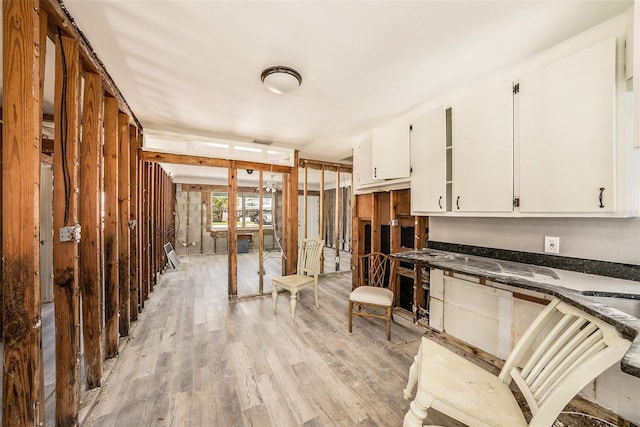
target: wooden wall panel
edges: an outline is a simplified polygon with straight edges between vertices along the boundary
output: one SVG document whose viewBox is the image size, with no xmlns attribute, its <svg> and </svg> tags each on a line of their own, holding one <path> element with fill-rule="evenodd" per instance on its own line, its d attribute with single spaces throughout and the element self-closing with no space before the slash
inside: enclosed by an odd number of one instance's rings
<svg viewBox="0 0 640 427">
<path fill-rule="evenodd" d="M 119 159 L 118 140 L 118 103 L 115 98 L 107 97 L 104 104 L 104 252 L 104 299 L 105 321 L 105 358 L 115 357 L 118 353 L 119 323 L 118 319 L 119 307 L 119 270 L 118 266 L 119 250 L 119 213 L 118 202 L 119 198 L 118 191 L 119 172 L 118 163 Z"/>
<path fill-rule="evenodd" d="M 100 241 L 101 224 L 100 220 L 99 183 L 103 112 L 103 90 L 100 76 L 92 73 L 84 73 L 84 90 L 82 140 L 80 147 L 80 198 L 82 202 L 79 207 L 79 215 L 82 228 L 82 236 L 79 249 L 81 254 L 79 261 L 79 285 L 82 297 L 82 320 L 83 328 L 85 373 L 87 389 L 92 389 L 101 385 L 102 374 L 101 331 L 102 310 L 101 306 Z"/>
<path fill-rule="evenodd" d="M 138 135 L 138 129 L 133 126 L 129 126 L 129 152 L 130 156 L 129 161 L 130 189 L 130 213 L 129 217 L 130 223 L 130 278 L 130 320 L 134 321 L 138 319 L 138 314 L 140 307 L 139 302 L 140 298 L 139 293 L 139 270 L 138 247 L 138 232 L 139 228 L 138 205 L 138 148 L 139 144 Z"/>
<path fill-rule="evenodd" d="M 129 117 L 121 112 L 118 116 L 118 169 L 119 173 L 118 180 L 118 199 L 119 221 L 118 227 L 119 239 L 119 332 L 121 337 L 128 336 L 130 327 L 130 298 L 129 294 L 130 284 L 130 232 L 128 224 L 130 208 L 130 203 L 129 188 L 130 182 L 129 155 L 130 151 L 129 142 Z"/>
<path fill-rule="evenodd" d="M 59 36 L 56 41 L 55 97 L 54 105 L 55 115 L 54 182 L 54 225 L 55 235 L 53 248 L 54 276 L 54 294 L 56 334 L 56 425 L 77 425 L 80 388 L 80 330 L 78 272 L 78 241 L 61 241 L 57 232 L 61 227 L 70 227 L 78 224 L 78 146 L 80 119 L 80 67 L 79 48 L 77 42 L 70 38 Z"/>
<path fill-rule="evenodd" d="M 19 2 L 3 1 L 3 89 L 2 104 L 4 113 L 2 131 L 2 193 L 13 195 L 2 200 L 2 254 L 3 258 L 2 307 L 4 347 L 3 380 L 3 420 L 11 420 L 18 425 L 38 425 L 44 422 L 44 385 L 42 359 L 42 337 L 40 297 L 38 222 L 40 162 L 40 134 L 41 94 L 36 90 L 40 73 L 37 47 L 39 38 L 38 1 L 25 0 Z"/>
</svg>

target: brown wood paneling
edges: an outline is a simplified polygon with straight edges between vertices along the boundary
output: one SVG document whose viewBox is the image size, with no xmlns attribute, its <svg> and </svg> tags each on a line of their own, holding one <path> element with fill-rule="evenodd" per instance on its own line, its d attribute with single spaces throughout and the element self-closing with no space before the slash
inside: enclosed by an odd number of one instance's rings
<svg viewBox="0 0 640 427">
<path fill-rule="evenodd" d="M 99 183 L 101 144 L 103 125 L 103 90 L 100 76 L 92 73 L 84 73 L 84 90 L 82 140 L 80 147 L 80 198 L 82 202 L 79 207 L 80 224 L 82 225 L 82 236 L 79 249 L 82 255 L 79 260 L 79 285 L 82 297 L 82 318 L 83 328 L 85 373 L 87 389 L 92 389 L 101 385 L 102 374 L 101 331 L 102 310 L 100 298 L 101 293 L 100 272 L 100 220 Z"/>
<path fill-rule="evenodd" d="M 57 113 L 55 119 L 54 181 L 54 231 L 66 226 L 75 226 L 78 222 L 78 153 L 80 97 L 80 72 L 79 47 L 75 40 L 65 37 L 57 37 L 56 44 L 55 93 L 54 108 Z M 78 241 L 62 241 L 55 237 L 53 245 L 55 319 L 56 329 L 56 425 L 77 425 L 80 388 L 80 330 L 78 272 Z"/>
<path fill-rule="evenodd" d="M 118 271 L 119 237 L 118 183 L 119 177 L 118 158 L 119 154 L 118 145 L 118 104 L 116 98 L 106 97 L 104 104 L 104 299 L 105 321 L 105 358 L 115 357 L 118 353 L 119 324 L 118 320 L 119 304 L 119 275 Z"/>
<path fill-rule="evenodd" d="M 118 180 L 118 199 L 119 221 L 118 225 L 119 243 L 118 269 L 119 283 L 119 332 L 121 337 L 128 336 L 130 327 L 130 298 L 129 294 L 130 284 L 130 232 L 128 224 L 130 208 L 130 199 L 129 190 L 130 180 L 129 155 L 130 151 L 129 142 L 129 116 L 121 112 L 118 116 L 118 169 L 119 173 Z"/>
<path fill-rule="evenodd" d="M 373 193 L 358 195 L 356 199 L 356 203 L 354 204 L 357 214 L 357 218 L 371 220 L 373 215 L 372 210 L 372 199 L 374 195 Z"/>
<path fill-rule="evenodd" d="M 138 169 L 139 163 L 137 154 L 139 145 L 138 130 L 135 126 L 129 126 L 129 150 L 130 200 L 130 257 L 130 320 L 134 321 L 138 319 L 139 305 L 140 296 L 139 275 L 138 243 L 139 218 L 138 215 Z"/>
<path fill-rule="evenodd" d="M 3 380 L 3 419 L 8 425 L 10 420 L 17 425 L 37 425 L 44 422 L 44 385 L 42 359 L 42 336 L 40 296 L 38 222 L 40 159 L 40 134 L 41 96 L 37 90 L 40 73 L 37 47 L 39 38 L 38 1 L 25 0 L 19 2 L 3 1 L 3 87 L 2 164 L 2 193 L 12 195 L 2 199 L 2 254 L 3 260 L 2 279 L 2 307 L 4 347 Z"/>
</svg>

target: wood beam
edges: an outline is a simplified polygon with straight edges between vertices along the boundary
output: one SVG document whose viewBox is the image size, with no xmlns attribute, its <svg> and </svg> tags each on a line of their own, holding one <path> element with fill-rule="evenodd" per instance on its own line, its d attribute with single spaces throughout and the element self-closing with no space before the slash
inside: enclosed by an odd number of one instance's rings
<svg viewBox="0 0 640 427">
<path fill-rule="evenodd" d="M 38 221 L 40 169 L 40 131 L 41 97 L 38 88 L 40 74 L 38 1 L 2 1 L 3 15 L 3 90 L 2 103 L 4 112 L 2 130 L 2 193 L 13 195 L 2 199 L 2 308 L 4 348 L 3 379 L 3 419 L 5 424 L 26 425 L 41 425 L 44 421 L 44 383 L 42 359 L 42 333 L 40 295 Z"/>
<path fill-rule="evenodd" d="M 129 221 L 130 204 L 129 187 L 130 183 L 129 172 L 129 154 L 130 150 L 129 143 L 129 117 L 121 112 L 118 116 L 118 168 L 119 172 L 118 181 L 118 199 L 119 221 L 118 227 L 119 239 L 119 259 L 118 263 L 119 269 L 119 332 L 121 337 L 129 336 L 130 320 L 130 298 L 129 294 L 130 284 L 130 233 L 128 221 Z"/>
<path fill-rule="evenodd" d="M 259 171 L 259 216 L 258 214 L 259 222 L 258 220 L 259 228 L 259 267 L 259 294 L 263 294 L 264 286 L 264 276 L 265 272 L 264 267 L 264 234 L 263 213 L 263 200 L 264 194 L 263 171 Z M 272 219 L 273 217 L 273 197 L 272 199 Z"/>
<path fill-rule="evenodd" d="M 77 26 L 62 3 L 57 0 L 40 0 L 40 8 L 47 12 L 49 24 L 49 36 L 55 40 L 56 29 L 60 28 L 63 34 L 73 39 L 77 42 L 82 61 L 82 67 L 83 69 L 100 75 L 105 88 L 111 97 L 117 98 L 120 109 L 128 114 L 133 120 L 138 128 L 142 127 L 127 103 L 117 86 L 109 74 L 86 38 Z"/>
<path fill-rule="evenodd" d="M 142 167 L 144 182 L 144 194 L 143 217 L 143 222 L 141 225 L 143 237 L 143 250 L 144 254 L 143 263 L 143 293 L 145 301 L 148 298 L 150 290 L 150 280 L 149 282 L 150 274 L 150 235 L 149 231 L 150 227 L 149 198 L 150 200 L 149 175 L 150 164 L 147 162 L 143 162 L 143 167 Z"/>
<path fill-rule="evenodd" d="M 139 146 L 138 129 L 133 126 L 129 126 L 129 133 L 130 157 L 129 161 L 130 169 L 130 214 L 129 218 L 131 226 L 130 229 L 130 320 L 135 322 L 138 318 L 139 307 L 139 270 L 138 247 L 138 225 L 139 221 L 138 210 L 138 165 L 139 163 L 137 154 Z"/>
<path fill-rule="evenodd" d="M 308 237 L 308 199 L 307 201 L 308 195 L 308 169 L 306 165 L 304 166 L 303 183 L 303 237 L 306 238 Z"/>
<path fill-rule="evenodd" d="M 267 171 L 271 171 L 274 173 L 289 173 L 292 168 L 287 166 L 267 164 L 263 163 L 215 158 L 169 153 L 150 151 L 139 149 L 139 155 L 141 159 L 150 162 L 177 164 L 214 167 L 230 168 L 232 164 L 238 169 L 249 169 Z"/>
<path fill-rule="evenodd" d="M 101 145 L 103 126 L 103 90 L 100 76 L 93 73 L 84 73 L 84 95 L 82 125 L 82 142 L 80 146 L 80 198 L 83 202 L 79 207 L 80 223 L 82 227 L 82 236 L 79 249 L 82 255 L 79 261 L 79 285 L 82 297 L 82 320 L 83 328 L 85 373 L 87 389 L 89 390 L 100 386 L 102 377 L 101 332 L 102 308 L 100 298 L 102 288 L 100 280 L 100 231 L 101 227 L 100 214 L 100 191 L 99 184 Z"/>
<path fill-rule="evenodd" d="M 157 202 L 155 188 L 155 175 L 157 164 L 155 163 L 149 163 L 149 190 L 150 194 L 149 203 L 149 292 L 152 292 L 155 285 L 156 267 L 155 245 L 156 241 L 155 229 L 156 223 L 156 206 Z"/>
<path fill-rule="evenodd" d="M 307 159 L 301 158 L 298 162 L 299 167 L 303 168 L 305 166 L 311 169 L 318 170 L 336 171 L 338 169 L 343 172 L 347 172 L 351 173 L 354 167 L 350 164 L 344 164 L 340 163 L 328 162 L 317 160 Z"/>
<path fill-rule="evenodd" d="M 325 184 L 324 180 L 325 176 L 325 171 L 324 167 L 321 167 L 320 172 L 319 212 L 319 233 L 323 241 L 325 236 L 325 232 L 324 228 L 325 226 L 324 215 L 324 204 L 325 200 L 324 196 L 325 188 Z M 320 272 L 324 274 L 324 250 L 322 250 L 320 258 Z"/>
<path fill-rule="evenodd" d="M 290 259 L 289 268 L 289 274 L 293 274 L 296 272 L 298 259 L 298 200 L 298 166 L 299 153 L 296 149 L 294 152 L 294 167 L 290 168 L 289 180 L 290 184 L 289 199 L 288 206 L 289 204 L 287 221 L 290 222 L 289 233 L 290 237 L 289 242 Z"/>
<path fill-rule="evenodd" d="M 228 181 L 229 185 L 228 202 L 228 234 L 227 238 L 228 254 L 228 297 L 230 301 L 237 299 L 237 212 L 237 170 L 233 161 L 231 166 L 228 170 Z"/>
<path fill-rule="evenodd" d="M 340 238 L 339 230 L 340 216 L 340 199 L 341 201 L 340 193 L 340 171 L 339 168 L 336 172 L 336 180 L 335 203 L 334 233 L 335 253 L 335 271 L 340 271 L 340 250 L 339 246 Z"/>
<path fill-rule="evenodd" d="M 78 43 L 69 37 L 57 36 L 56 41 L 55 97 L 54 103 L 55 111 L 59 112 L 55 117 L 54 184 L 54 230 L 58 230 L 62 227 L 72 227 L 78 225 L 78 155 L 80 96 L 80 74 L 81 70 Z M 76 240 L 66 241 L 56 238 L 53 245 L 55 321 L 56 327 L 56 426 L 77 425 L 80 390 L 80 331 L 78 269 L 78 244 Z"/>
<path fill-rule="evenodd" d="M 118 160 L 119 153 L 118 148 L 118 104 L 116 98 L 106 97 L 104 105 L 104 226 L 104 292 L 105 326 L 105 358 L 113 358 L 118 354 L 119 348 L 118 338 L 119 334 L 118 308 L 119 304 L 119 275 L 118 271 L 119 231 L 118 188 L 119 175 Z"/>
</svg>

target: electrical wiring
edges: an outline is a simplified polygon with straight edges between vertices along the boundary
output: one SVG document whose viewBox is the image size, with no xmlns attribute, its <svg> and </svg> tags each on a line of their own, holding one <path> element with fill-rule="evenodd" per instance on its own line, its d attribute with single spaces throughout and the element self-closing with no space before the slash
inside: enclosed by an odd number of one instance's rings
<svg viewBox="0 0 640 427">
<path fill-rule="evenodd" d="M 65 202 L 64 219 L 64 226 L 67 226 L 69 221 L 70 200 L 71 194 L 71 175 L 70 177 L 67 155 L 68 111 L 67 113 L 67 95 L 68 73 L 65 52 L 60 29 L 58 26 L 57 33 L 61 57 L 62 73 L 62 86 L 60 108 L 60 135 L 60 139 L 61 145 L 60 152 L 62 163 L 62 169 L 64 188 L 64 198 Z"/>
</svg>

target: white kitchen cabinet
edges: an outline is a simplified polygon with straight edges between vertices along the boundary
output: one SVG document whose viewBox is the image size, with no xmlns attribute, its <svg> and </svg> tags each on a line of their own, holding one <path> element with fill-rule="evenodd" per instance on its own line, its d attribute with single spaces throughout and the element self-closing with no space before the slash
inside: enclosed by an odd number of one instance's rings
<svg viewBox="0 0 640 427">
<path fill-rule="evenodd" d="M 453 212 L 504 212 L 513 212 L 513 96 L 512 81 L 502 78 L 494 78 L 480 84 L 452 99 L 453 141 Z"/>
<path fill-rule="evenodd" d="M 519 108 L 519 181 L 520 213 L 598 213 L 615 212 L 615 150 L 616 78 L 616 38 L 609 38 L 552 63 L 523 75 L 519 80 L 519 93 L 516 98 Z"/>
<path fill-rule="evenodd" d="M 447 147 L 447 141 L 445 129 L 446 114 L 444 107 L 438 107 L 418 118 L 412 122 L 411 143 L 411 161 L 412 165 L 411 186 L 411 209 L 414 214 L 429 212 L 445 212 L 447 205 L 447 154 L 451 155 L 451 146 Z M 451 176 L 448 177 L 450 183 Z"/>
<path fill-rule="evenodd" d="M 362 142 L 354 148 L 353 171 L 354 186 L 357 190 L 375 182 L 372 173 L 372 149 L 371 140 L 367 140 Z"/>
<path fill-rule="evenodd" d="M 410 127 L 408 123 L 401 123 L 378 128 L 372 129 L 372 173 L 373 179 L 387 179 L 408 178 L 410 174 Z"/>
</svg>

